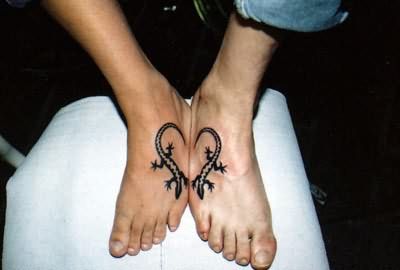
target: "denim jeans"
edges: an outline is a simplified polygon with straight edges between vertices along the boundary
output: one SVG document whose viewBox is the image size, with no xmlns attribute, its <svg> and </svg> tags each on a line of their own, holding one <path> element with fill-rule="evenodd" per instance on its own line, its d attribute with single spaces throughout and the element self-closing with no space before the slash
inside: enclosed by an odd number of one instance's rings
<svg viewBox="0 0 400 270">
<path fill-rule="evenodd" d="M 341 9 L 341 0 L 234 0 L 238 12 L 245 18 L 250 18 L 256 21 L 282 29 L 304 32 L 310 32 L 324 30 L 332 27 L 344 21 L 348 15 L 348 13 Z"/>
</svg>

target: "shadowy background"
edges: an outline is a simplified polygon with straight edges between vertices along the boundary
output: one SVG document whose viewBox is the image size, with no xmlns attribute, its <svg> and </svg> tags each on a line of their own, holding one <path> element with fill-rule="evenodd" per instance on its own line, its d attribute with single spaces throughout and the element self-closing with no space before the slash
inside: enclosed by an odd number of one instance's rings
<svg viewBox="0 0 400 270">
<path fill-rule="evenodd" d="M 353 270 L 358 269 L 395 270 L 400 269 L 400 217 L 398 186 L 400 178 L 400 145 L 399 48 L 400 20 L 398 14 L 400 6 L 396 1 L 368 1 L 344 1 L 351 14 L 345 23 L 333 29 L 317 33 L 289 33 L 276 54 L 264 80 L 264 85 L 281 91 L 286 95 L 308 175 L 311 182 L 324 190 L 328 195 L 326 205 L 316 204 L 332 270 Z M 4 1 L 0 0 L 0 133 L 23 153 L 28 153 L 52 117 L 62 106 L 84 97 L 96 95 L 112 95 L 110 87 L 84 51 L 36 4 L 22 10 L 9 8 Z M 190 97 L 209 70 L 217 53 L 223 33 L 229 1 L 220 1 L 220 7 L 210 0 L 195 1 L 197 5 L 187 0 L 120 1 L 139 41 L 153 63 L 185 97 Z M 0 193 L 1 203 L 0 228 L 4 226 L 5 188 L 8 179 L 13 173 L 13 169 L 0 159 Z"/>
</svg>

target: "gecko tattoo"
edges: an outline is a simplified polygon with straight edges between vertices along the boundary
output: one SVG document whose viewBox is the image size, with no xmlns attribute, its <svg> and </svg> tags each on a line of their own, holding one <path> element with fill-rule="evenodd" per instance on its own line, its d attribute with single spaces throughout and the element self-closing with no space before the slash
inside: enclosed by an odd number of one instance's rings
<svg viewBox="0 0 400 270">
<path fill-rule="evenodd" d="M 182 192 L 183 186 L 187 187 L 188 179 L 180 169 L 172 157 L 174 147 L 172 142 L 169 142 L 165 150 L 163 149 L 162 144 L 162 138 L 165 131 L 170 128 L 176 130 L 180 134 L 185 144 L 185 140 L 183 135 L 179 128 L 173 123 L 165 123 L 158 131 L 155 140 L 155 144 L 156 150 L 160 158 L 160 162 L 158 164 L 157 160 L 151 162 L 151 167 L 154 171 L 157 169 L 162 169 L 164 166 L 168 168 L 172 175 L 171 179 L 165 181 L 164 187 L 168 190 L 172 189 L 172 185 L 174 184 L 175 190 L 175 197 L 177 200 Z"/>
<path fill-rule="evenodd" d="M 221 161 L 219 161 L 219 166 L 217 162 L 222 149 L 222 145 L 221 140 L 217 132 L 211 128 L 207 127 L 202 129 L 201 129 L 196 139 L 195 144 L 196 145 L 199 139 L 202 134 L 207 133 L 211 134 L 214 139 L 216 144 L 214 152 L 210 150 L 209 146 L 205 147 L 205 151 L 207 162 L 203 166 L 200 173 L 191 183 L 192 188 L 196 191 L 201 200 L 204 198 L 205 186 L 207 185 L 208 191 L 212 192 L 215 187 L 215 184 L 206 178 L 212 170 L 221 172 L 223 175 L 226 171 L 227 165 L 223 165 Z"/>
</svg>

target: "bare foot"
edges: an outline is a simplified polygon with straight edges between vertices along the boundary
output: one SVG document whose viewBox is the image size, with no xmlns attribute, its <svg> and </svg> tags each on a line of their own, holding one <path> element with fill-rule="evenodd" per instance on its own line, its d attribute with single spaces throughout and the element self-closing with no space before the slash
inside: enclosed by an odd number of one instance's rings
<svg viewBox="0 0 400 270">
<path fill-rule="evenodd" d="M 204 240 L 208 240 L 209 246 L 216 252 L 223 252 L 223 256 L 228 260 L 234 260 L 241 265 L 251 264 L 255 269 L 264 269 L 270 266 L 276 253 L 276 243 L 272 228 L 270 209 L 264 188 L 255 152 L 252 130 L 252 122 L 253 104 L 242 101 L 239 97 L 221 99 L 216 94 L 218 86 L 206 81 L 195 96 L 192 105 L 192 118 L 189 180 L 190 178 L 189 204 L 196 223 L 198 234 Z"/>
<path fill-rule="evenodd" d="M 186 177 L 188 170 L 188 148 L 190 124 L 190 109 L 186 103 L 164 79 L 156 80 L 144 96 L 137 97 L 131 116 L 132 121 L 128 121 L 128 144 L 127 163 L 117 201 L 113 228 L 110 238 L 110 253 L 117 258 L 127 254 L 136 256 L 140 250 L 149 250 L 153 244 L 159 244 L 166 236 L 166 227 L 169 226 L 170 231 L 176 231 L 188 200 L 188 181 Z"/>
</svg>

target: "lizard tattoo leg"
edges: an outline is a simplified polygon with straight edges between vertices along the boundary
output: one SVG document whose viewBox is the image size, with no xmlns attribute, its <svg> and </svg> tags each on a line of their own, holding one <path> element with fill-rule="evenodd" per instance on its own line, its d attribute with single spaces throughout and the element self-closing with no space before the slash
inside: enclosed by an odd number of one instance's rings
<svg viewBox="0 0 400 270">
<path fill-rule="evenodd" d="M 165 131 L 170 128 L 175 130 L 179 133 L 182 138 L 185 144 L 185 141 L 182 133 L 176 125 L 172 123 L 166 123 L 161 127 L 157 133 L 155 141 L 155 147 L 161 161 L 157 163 L 157 159 L 151 162 L 151 168 L 154 172 L 158 169 L 162 169 L 165 167 L 169 170 L 172 176 L 169 180 L 164 180 L 164 186 L 167 191 L 171 190 L 174 185 L 175 189 L 175 198 L 179 199 L 181 192 L 182 194 L 183 187 L 187 186 L 188 179 L 180 169 L 173 158 L 173 153 L 174 147 L 172 142 L 169 142 L 167 147 L 164 149 L 162 146 L 162 138 Z"/>
<path fill-rule="evenodd" d="M 197 137 L 195 144 L 196 145 L 200 137 L 203 133 L 207 133 L 211 134 L 216 144 L 215 150 L 211 151 L 210 147 L 208 145 L 205 149 L 205 153 L 207 162 L 203 166 L 201 171 L 191 183 L 192 189 L 196 191 L 201 200 L 204 198 L 205 189 L 206 185 L 209 191 L 212 192 L 215 187 L 215 183 L 211 182 L 207 177 L 212 170 L 221 172 L 223 175 L 227 171 L 226 169 L 227 165 L 223 165 L 220 160 L 218 165 L 218 159 L 222 149 L 222 145 L 221 140 L 217 132 L 211 128 L 207 127 L 202 129 L 201 129 Z"/>
</svg>

